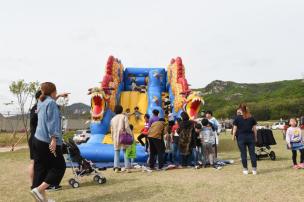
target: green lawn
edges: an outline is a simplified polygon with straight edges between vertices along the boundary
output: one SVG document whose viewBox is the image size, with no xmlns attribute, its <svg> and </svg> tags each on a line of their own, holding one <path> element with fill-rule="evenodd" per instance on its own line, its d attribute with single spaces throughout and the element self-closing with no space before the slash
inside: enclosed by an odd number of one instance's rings
<svg viewBox="0 0 304 202">
<path fill-rule="evenodd" d="M 193 169 L 183 169 L 157 172 L 145 173 L 138 171 L 131 173 L 114 173 L 110 170 L 103 172 L 107 179 L 107 183 L 103 185 L 99 185 L 92 182 L 92 177 L 84 178 L 80 188 L 74 189 L 69 186 L 67 181 L 72 175 L 71 169 L 67 169 L 65 176 L 62 182 L 63 190 L 48 194 L 57 201 L 147 201 L 277 201 L 301 201 L 304 191 L 303 178 L 304 170 L 293 170 L 291 167 L 291 156 L 289 151 L 287 151 L 280 132 L 276 132 L 276 139 L 278 143 L 273 149 L 277 155 L 277 161 L 263 160 L 258 162 L 259 175 L 255 176 L 251 175 L 243 176 L 238 153 L 235 143 L 230 140 L 230 135 L 224 133 L 221 137 L 220 157 L 224 159 L 234 159 L 236 164 L 225 167 L 221 170 L 215 170 L 211 168 L 201 169 L 197 170 Z M 0 201 L 32 201 L 29 191 L 29 181 L 27 173 L 28 157 L 28 150 L 20 150 L 14 152 L 0 153 L 0 160 L 1 164 L 0 169 Z"/>
</svg>

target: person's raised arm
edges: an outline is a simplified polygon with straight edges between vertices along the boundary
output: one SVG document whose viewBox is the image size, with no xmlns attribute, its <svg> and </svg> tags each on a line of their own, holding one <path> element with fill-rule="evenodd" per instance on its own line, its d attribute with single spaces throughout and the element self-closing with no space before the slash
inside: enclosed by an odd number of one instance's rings
<svg viewBox="0 0 304 202">
<path fill-rule="evenodd" d="M 61 97 L 67 97 L 70 93 L 65 92 L 65 93 L 58 94 L 56 97 L 56 100 Z"/>
</svg>

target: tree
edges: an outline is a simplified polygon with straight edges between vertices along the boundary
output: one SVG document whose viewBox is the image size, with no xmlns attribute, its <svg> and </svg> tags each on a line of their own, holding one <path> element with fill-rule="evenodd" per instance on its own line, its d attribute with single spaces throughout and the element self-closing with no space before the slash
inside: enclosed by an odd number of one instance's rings
<svg viewBox="0 0 304 202">
<path fill-rule="evenodd" d="M 32 82 L 28 82 L 28 83 L 23 80 L 19 80 L 17 81 L 13 81 L 9 87 L 10 92 L 16 97 L 19 110 L 20 110 L 20 114 L 23 126 L 25 130 L 25 133 L 28 141 L 29 134 L 28 129 L 28 115 L 29 109 L 30 108 L 35 97 L 35 93 L 37 92 L 39 86 L 39 82 L 38 81 Z M 29 107 L 28 109 L 27 107 L 28 105 Z"/>
</svg>

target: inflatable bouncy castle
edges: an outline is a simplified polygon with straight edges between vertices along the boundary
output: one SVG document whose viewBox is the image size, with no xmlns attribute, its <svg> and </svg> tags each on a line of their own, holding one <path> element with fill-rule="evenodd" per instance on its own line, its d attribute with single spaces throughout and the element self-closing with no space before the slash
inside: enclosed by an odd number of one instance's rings
<svg viewBox="0 0 304 202">
<path fill-rule="evenodd" d="M 114 151 L 110 131 L 109 132 L 111 119 L 114 115 L 113 110 L 115 105 L 119 104 L 123 106 L 124 110 L 129 109 L 131 114 L 134 112 L 134 108 L 138 107 L 139 111 L 143 114 L 147 113 L 151 115 L 153 110 L 156 109 L 160 111 L 160 117 L 165 117 L 168 113 L 172 114 L 174 118 L 179 118 L 181 111 L 186 111 L 189 115 L 191 119 L 196 119 L 203 101 L 199 93 L 191 90 L 185 76 L 185 68 L 181 58 L 172 59 L 166 70 L 165 68 L 158 68 L 128 67 L 124 68 L 119 59 L 110 56 L 107 62 L 104 75 L 100 86 L 88 89 L 91 96 L 91 137 L 87 143 L 79 145 L 79 148 L 83 157 L 94 162 L 112 163 L 114 158 Z M 129 121 L 134 127 L 134 134 L 136 139 L 144 125 L 143 115 L 140 120 L 136 120 L 134 116 L 130 116 Z M 143 147 L 138 144 L 136 147 L 136 162 L 146 162 L 147 156 Z M 167 114 L 164 110 L 165 106 L 164 101 L 169 100 L 169 113 L 167 108 Z M 138 89 L 134 91 L 134 85 Z M 124 155 L 121 153 L 121 161 Z"/>
</svg>

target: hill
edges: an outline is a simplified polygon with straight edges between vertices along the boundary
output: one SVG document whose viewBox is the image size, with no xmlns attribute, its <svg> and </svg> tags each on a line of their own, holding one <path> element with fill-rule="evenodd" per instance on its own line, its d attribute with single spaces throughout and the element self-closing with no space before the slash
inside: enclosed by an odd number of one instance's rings
<svg viewBox="0 0 304 202">
<path fill-rule="evenodd" d="M 213 111 L 217 117 L 221 117 L 225 118 L 234 116 L 236 107 L 243 102 L 247 103 L 255 117 L 260 120 L 267 120 L 300 116 L 304 114 L 304 80 L 289 80 L 266 83 L 251 84 L 247 83 L 237 83 L 230 81 L 225 81 L 215 80 L 206 86 L 205 88 L 197 89 L 202 92 L 205 102 L 204 109 L 209 109 Z"/>
<path fill-rule="evenodd" d="M 83 103 L 74 103 L 64 108 L 64 112 L 63 113 L 66 117 L 71 118 L 86 118 L 90 117 L 90 110 L 91 110 L 90 106 L 87 105 Z"/>
</svg>

